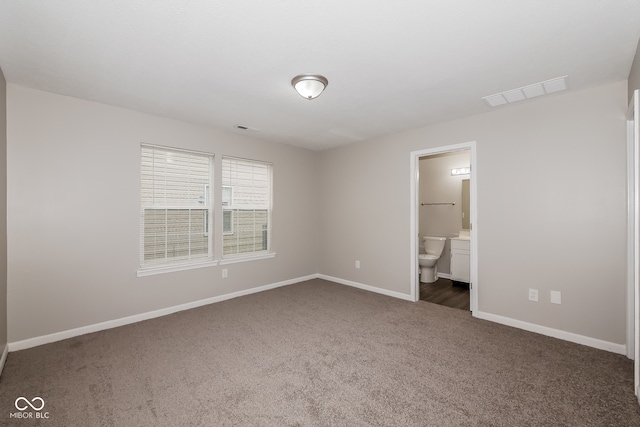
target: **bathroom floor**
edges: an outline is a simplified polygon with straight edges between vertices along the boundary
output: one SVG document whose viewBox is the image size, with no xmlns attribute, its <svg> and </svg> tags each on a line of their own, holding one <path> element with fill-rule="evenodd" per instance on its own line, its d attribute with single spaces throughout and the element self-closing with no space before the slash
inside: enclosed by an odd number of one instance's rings
<svg viewBox="0 0 640 427">
<path fill-rule="evenodd" d="M 438 278 L 436 282 L 425 284 L 427 283 L 420 283 L 420 300 L 430 302 L 441 305 L 470 311 L 470 293 L 469 289 L 462 286 L 454 286 L 451 280 L 442 278 Z"/>
</svg>

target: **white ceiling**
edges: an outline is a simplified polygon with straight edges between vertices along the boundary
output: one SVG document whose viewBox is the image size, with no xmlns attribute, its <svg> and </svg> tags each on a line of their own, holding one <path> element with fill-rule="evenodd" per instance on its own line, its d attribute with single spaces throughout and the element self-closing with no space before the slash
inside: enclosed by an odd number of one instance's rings
<svg viewBox="0 0 640 427">
<path fill-rule="evenodd" d="M 8 82 L 24 86 L 123 107 L 260 138 L 318 150 L 426 125 L 490 110 L 481 97 L 568 74 L 570 91 L 627 79 L 640 34 L 640 0 L 396 0 L 332 0 L 316 1 L 294 0 L 3 0 L 0 4 L 0 65 Z M 310 101 L 298 96 L 289 83 L 294 76 L 304 73 L 320 73 L 329 79 L 328 89 L 318 98 Z M 235 123 L 255 128 L 260 132 L 235 130 Z"/>
</svg>

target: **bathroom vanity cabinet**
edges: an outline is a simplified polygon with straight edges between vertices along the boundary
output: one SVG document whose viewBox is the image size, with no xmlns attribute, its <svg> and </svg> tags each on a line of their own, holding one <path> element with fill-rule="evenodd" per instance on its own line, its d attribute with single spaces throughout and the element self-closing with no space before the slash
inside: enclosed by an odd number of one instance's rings
<svg viewBox="0 0 640 427">
<path fill-rule="evenodd" d="M 450 265 L 451 271 L 451 280 L 459 282 L 470 283 L 470 239 L 455 238 L 451 238 L 451 261 Z"/>
</svg>

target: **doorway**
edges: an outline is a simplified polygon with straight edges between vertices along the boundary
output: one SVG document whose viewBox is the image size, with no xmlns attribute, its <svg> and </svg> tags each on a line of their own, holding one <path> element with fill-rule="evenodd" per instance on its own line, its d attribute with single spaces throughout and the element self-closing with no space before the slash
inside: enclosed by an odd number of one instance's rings
<svg viewBox="0 0 640 427">
<path fill-rule="evenodd" d="M 420 200 L 420 159 L 452 155 L 463 152 L 469 153 L 470 160 L 468 165 L 471 169 L 466 177 L 469 178 L 469 212 L 465 214 L 468 221 L 470 238 L 469 245 L 469 299 L 470 311 L 474 314 L 477 309 L 478 284 L 477 275 L 477 233 L 478 229 L 477 220 L 477 177 L 476 154 L 476 143 L 474 141 L 465 143 L 410 152 L 411 172 L 411 182 L 410 186 L 411 202 L 411 216 L 410 220 L 411 236 L 411 296 L 413 301 L 418 301 L 420 297 L 419 263 L 418 258 L 420 251 L 420 210 L 426 207 L 430 209 L 437 208 L 445 208 L 453 206 L 453 201 L 442 201 L 436 200 L 425 202 Z M 451 280 L 450 274 L 438 274 L 446 280 Z M 450 245 L 448 245 L 442 256 L 449 256 Z M 448 269 L 449 259 L 442 263 L 447 265 Z M 460 229 L 463 228 L 461 219 Z"/>
</svg>

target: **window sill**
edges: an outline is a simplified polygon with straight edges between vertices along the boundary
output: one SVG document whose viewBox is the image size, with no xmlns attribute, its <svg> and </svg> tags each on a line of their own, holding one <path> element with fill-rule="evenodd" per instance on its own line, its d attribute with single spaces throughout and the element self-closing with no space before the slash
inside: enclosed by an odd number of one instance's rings
<svg viewBox="0 0 640 427">
<path fill-rule="evenodd" d="M 140 268 L 137 271 L 137 277 L 142 277 L 167 273 L 203 268 L 229 264 L 246 262 L 274 258 L 277 254 L 274 252 L 263 252 L 265 253 L 232 256 L 232 257 L 221 260 L 216 260 L 194 263 L 189 263 L 170 265 L 157 266 Z"/>
<path fill-rule="evenodd" d="M 201 262 L 158 266 L 139 268 L 137 271 L 137 277 L 142 277 L 147 276 L 181 271 L 202 268 L 217 266 L 219 262 L 216 260 L 211 261 Z"/>
<path fill-rule="evenodd" d="M 274 258 L 277 254 L 274 252 L 267 252 L 263 253 L 244 255 L 239 255 L 223 259 L 219 261 L 219 264 L 222 265 L 237 263 L 252 261 L 266 259 Z"/>
</svg>

